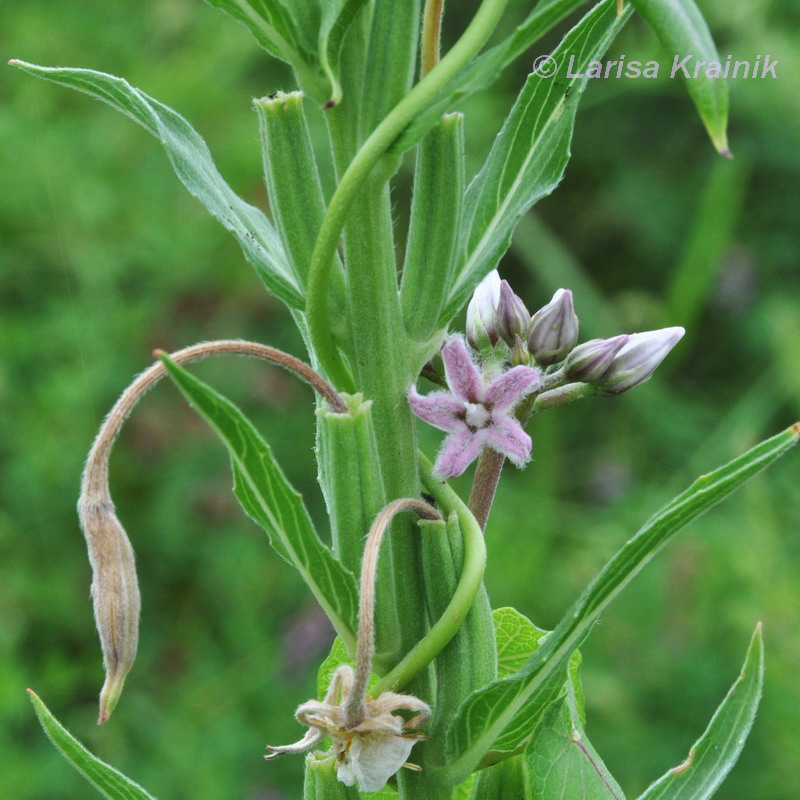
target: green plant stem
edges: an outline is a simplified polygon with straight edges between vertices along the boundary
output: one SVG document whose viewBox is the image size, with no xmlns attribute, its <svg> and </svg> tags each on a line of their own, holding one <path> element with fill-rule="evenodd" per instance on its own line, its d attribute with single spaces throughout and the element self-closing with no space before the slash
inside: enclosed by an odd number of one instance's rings
<svg viewBox="0 0 800 800">
<path fill-rule="evenodd" d="M 372 690 L 374 697 L 385 691 L 395 691 L 406 685 L 428 665 L 452 639 L 462 624 L 473 603 L 482 583 L 486 562 L 486 552 L 483 534 L 473 515 L 450 487 L 433 477 L 431 464 L 424 455 L 419 454 L 420 470 L 424 486 L 434 497 L 442 510 L 453 511 L 457 514 L 464 539 L 464 563 L 458 585 L 451 601 L 438 621 L 433 625 L 425 636 Z"/>
<path fill-rule="evenodd" d="M 327 288 L 333 258 L 343 226 L 359 191 L 369 174 L 396 138 L 413 119 L 432 102 L 438 93 L 469 61 L 481 48 L 493 30 L 506 7 L 508 0 L 484 0 L 464 34 L 437 66 L 412 89 L 383 120 L 368 138 L 348 167 L 330 201 L 316 241 L 309 273 L 306 310 L 311 341 L 322 366 L 334 383 L 346 386 L 350 383 L 348 371 L 329 333 L 327 314 Z"/>
</svg>

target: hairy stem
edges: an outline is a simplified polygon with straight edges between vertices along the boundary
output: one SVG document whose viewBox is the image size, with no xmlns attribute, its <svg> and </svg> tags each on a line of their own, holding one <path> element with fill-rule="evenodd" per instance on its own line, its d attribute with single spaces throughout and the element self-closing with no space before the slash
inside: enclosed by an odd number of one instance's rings
<svg viewBox="0 0 800 800">
<path fill-rule="evenodd" d="M 485 530 L 487 522 L 505 460 L 505 456 L 486 447 L 479 458 L 468 502 L 468 507 L 480 525 L 481 530 Z"/>
<path fill-rule="evenodd" d="M 444 0 L 427 0 L 425 7 L 423 21 L 421 60 L 421 73 L 423 77 L 433 70 L 439 62 L 440 54 L 441 27 L 444 8 Z"/>
<path fill-rule="evenodd" d="M 371 671 L 374 652 L 374 632 L 375 588 L 378 560 L 383 535 L 396 515 L 405 511 L 414 511 L 422 518 L 432 520 L 441 520 L 442 516 L 435 508 L 422 501 L 411 498 L 402 498 L 391 502 L 381 510 L 372 525 L 367 537 L 361 571 L 359 621 L 357 645 L 355 678 L 354 683 L 345 707 L 347 728 L 355 728 L 363 718 L 365 706 L 367 685 Z"/>
</svg>

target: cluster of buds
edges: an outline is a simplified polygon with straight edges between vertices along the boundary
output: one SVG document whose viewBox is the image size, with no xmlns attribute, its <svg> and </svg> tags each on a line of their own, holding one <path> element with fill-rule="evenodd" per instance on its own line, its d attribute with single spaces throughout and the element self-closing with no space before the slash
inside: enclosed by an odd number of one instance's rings
<svg viewBox="0 0 800 800">
<path fill-rule="evenodd" d="M 579 321 L 574 309 L 572 293 L 565 289 L 558 289 L 549 303 L 531 315 L 507 282 L 494 269 L 477 287 L 467 311 L 466 330 L 467 340 L 472 348 L 486 356 L 510 357 L 512 364 L 534 365 L 547 370 L 549 374 L 557 371 L 565 381 L 590 384 L 598 394 L 620 394 L 647 380 L 683 335 L 684 328 L 674 327 L 604 339 L 595 339 L 578 345 Z"/>
</svg>

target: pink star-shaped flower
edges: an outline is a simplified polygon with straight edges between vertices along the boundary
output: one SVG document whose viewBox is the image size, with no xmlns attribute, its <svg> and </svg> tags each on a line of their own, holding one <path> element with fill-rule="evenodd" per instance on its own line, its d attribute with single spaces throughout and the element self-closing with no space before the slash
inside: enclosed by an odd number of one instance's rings
<svg viewBox="0 0 800 800">
<path fill-rule="evenodd" d="M 542 381 L 538 370 L 525 366 L 514 367 L 487 383 L 469 354 L 462 337 L 450 337 L 442 350 L 442 354 L 449 391 L 434 392 L 426 396 L 420 395 L 412 385 L 407 392 L 412 411 L 419 417 L 433 426 L 448 433 L 437 458 L 434 470 L 437 475 L 444 478 L 459 476 L 476 459 L 483 448 L 488 447 L 507 457 L 517 466 L 523 466 L 530 456 L 532 443 L 512 412 L 523 398 L 537 389 Z"/>
</svg>

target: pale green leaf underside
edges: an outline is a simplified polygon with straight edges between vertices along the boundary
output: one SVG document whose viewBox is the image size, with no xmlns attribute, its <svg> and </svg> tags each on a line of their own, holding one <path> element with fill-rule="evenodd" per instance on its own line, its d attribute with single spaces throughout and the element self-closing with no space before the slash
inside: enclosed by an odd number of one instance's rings
<svg viewBox="0 0 800 800">
<path fill-rule="evenodd" d="M 661 509 L 609 561 L 550 635 L 545 638 L 529 660 L 517 674 L 494 682 L 472 694 L 461 706 L 448 732 L 448 748 L 451 777 L 456 782 L 469 773 L 523 707 L 539 698 L 550 698 L 555 680 L 560 678 L 571 654 L 588 635 L 601 613 L 622 590 L 679 530 L 736 490 L 743 483 L 779 458 L 797 443 L 800 432 L 800 423 L 761 443 L 733 461 L 698 479 L 685 491 Z"/>
<path fill-rule="evenodd" d="M 484 276 L 495 267 L 510 244 L 512 234 L 518 220 L 537 201 L 554 190 L 562 178 L 570 155 L 570 144 L 578 102 L 586 85 L 585 68 L 589 62 L 600 58 L 630 15 L 630 8 L 618 19 L 614 0 L 602 0 L 564 38 L 551 55 L 560 68 L 554 77 L 529 76 L 498 136 L 484 166 L 469 186 L 465 200 L 463 223 L 466 245 L 440 321 L 443 326 L 460 310 Z M 566 77 L 569 60 L 573 58 L 571 75 L 582 75 L 578 77 Z"/>
<path fill-rule="evenodd" d="M 756 629 L 750 643 L 744 664 L 739 675 L 715 713 L 706 730 L 691 748 L 688 757 L 684 763 L 670 770 L 652 785 L 640 796 L 639 800 L 705 800 L 711 797 L 737 761 L 753 723 L 762 693 L 764 673 L 764 654 L 760 623 Z"/>
<path fill-rule="evenodd" d="M 702 68 L 694 78 L 694 65 L 698 62 L 719 62 L 720 58 L 704 17 L 694 0 L 631 0 L 632 4 L 654 30 L 671 57 L 679 56 L 679 61 L 687 56 L 692 55 L 686 66 L 690 77 L 686 81 L 687 90 L 694 103 L 716 149 L 724 155 L 729 155 L 727 142 L 728 88 L 724 78 L 708 77 Z M 682 70 L 675 74 L 686 77 Z"/>
<path fill-rule="evenodd" d="M 167 358 L 161 357 L 168 372 L 188 401 L 208 423 L 228 449 L 234 469 L 237 495 L 248 514 L 267 531 L 274 549 L 297 569 L 330 619 L 336 631 L 348 647 L 352 648 L 357 624 L 358 599 L 355 580 L 318 537 L 301 496 L 288 482 L 273 456 L 270 448 L 249 420 L 231 402 Z"/>
<path fill-rule="evenodd" d="M 565 700 L 552 706 L 534 735 L 525 751 L 525 779 L 530 797 L 540 800 L 625 800 L 622 791 L 572 716 L 567 701 Z"/>
<path fill-rule="evenodd" d="M 205 142 L 184 118 L 171 109 L 132 86 L 125 79 L 88 69 L 43 67 L 14 60 L 12 64 L 33 75 L 90 95 L 110 105 L 142 126 L 162 143 L 177 176 L 191 194 L 195 196 L 220 223 L 236 237 L 244 253 L 270 291 L 293 308 L 303 309 L 304 297 L 276 231 L 261 210 L 242 201 L 220 175 Z"/>
<path fill-rule="evenodd" d="M 32 690 L 28 690 L 34 709 L 45 732 L 55 746 L 61 753 L 97 790 L 101 795 L 112 800 L 155 800 L 155 798 L 136 783 L 111 766 L 97 758 L 60 724 L 43 702 Z"/>
</svg>

